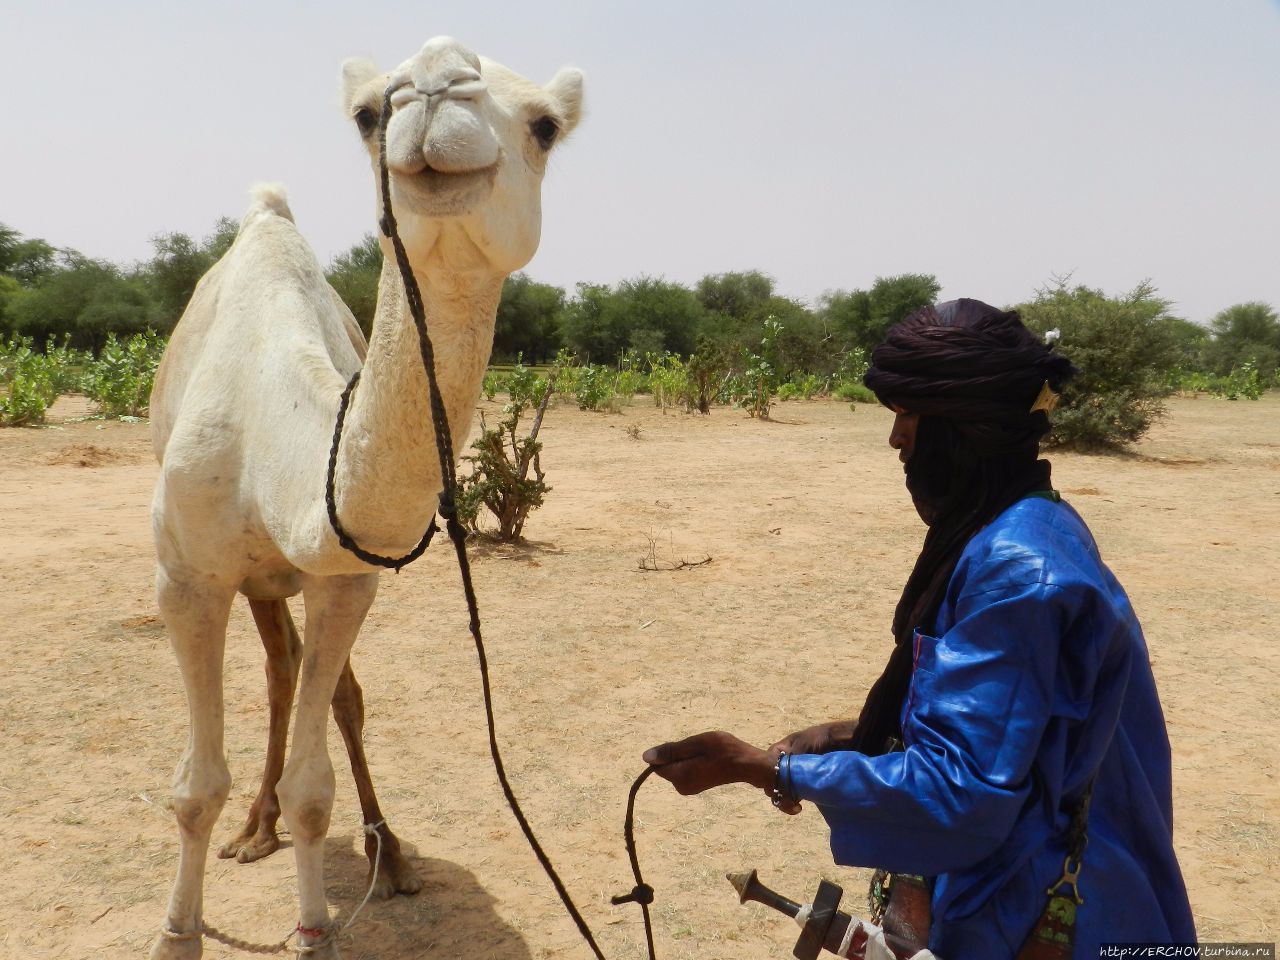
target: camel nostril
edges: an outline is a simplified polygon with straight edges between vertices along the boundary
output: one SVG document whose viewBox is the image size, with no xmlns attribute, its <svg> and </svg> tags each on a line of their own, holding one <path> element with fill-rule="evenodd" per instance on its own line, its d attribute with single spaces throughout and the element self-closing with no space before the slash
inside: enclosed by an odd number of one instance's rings
<svg viewBox="0 0 1280 960">
<path fill-rule="evenodd" d="M 482 95 L 487 89 L 487 82 L 478 76 L 471 77 L 460 77 L 450 81 L 444 93 L 449 99 L 475 99 Z"/>
<path fill-rule="evenodd" d="M 402 86 L 391 94 L 390 102 L 393 108 L 399 108 L 419 98 L 419 91 L 412 85 Z"/>
<path fill-rule="evenodd" d="M 470 70 L 465 70 L 442 82 L 436 82 L 426 85 L 408 83 L 392 91 L 391 101 L 392 107 L 399 108 L 415 100 L 425 99 L 430 100 L 437 97 L 460 100 L 470 100 L 479 98 L 487 89 L 487 83 L 477 72 Z"/>
</svg>

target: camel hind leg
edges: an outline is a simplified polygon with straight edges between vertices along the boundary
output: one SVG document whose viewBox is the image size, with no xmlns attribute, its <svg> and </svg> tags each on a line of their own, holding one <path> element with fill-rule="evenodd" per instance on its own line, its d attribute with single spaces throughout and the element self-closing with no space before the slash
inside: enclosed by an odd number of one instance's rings
<svg viewBox="0 0 1280 960">
<path fill-rule="evenodd" d="M 276 827 L 281 810 L 276 789 L 284 766 L 289 719 L 295 694 L 302 644 L 285 600 L 248 600 L 264 646 L 270 715 L 267 753 L 261 785 L 241 831 L 218 850 L 218 856 L 247 863 L 269 855 L 280 847 Z M 365 824 L 377 824 L 382 850 L 374 896 L 386 899 L 398 893 L 415 894 L 423 884 L 401 851 L 399 841 L 384 820 L 372 783 L 363 747 L 364 705 L 362 692 L 347 658 L 332 701 L 333 714 L 344 739 Z M 367 834 L 364 842 L 372 881 L 374 860 L 378 857 L 378 838 Z"/>
<path fill-rule="evenodd" d="M 280 813 L 277 786 L 284 767 L 289 720 L 293 705 L 302 650 L 302 642 L 291 617 L 286 599 L 262 600 L 250 598 L 249 605 L 264 647 L 269 711 L 268 745 L 261 783 L 242 830 L 218 849 L 219 858 L 234 858 L 240 863 L 252 862 L 273 853 L 280 846 L 276 828 Z"/>
<path fill-rule="evenodd" d="M 373 880 L 376 860 L 377 874 L 373 895 L 385 899 L 398 893 L 415 894 L 421 890 L 423 883 L 401 851 L 399 840 L 384 821 L 373 787 L 363 747 L 364 705 L 362 691 L 355 677 L 348 659 L 339 678 L 332 702 L 333 714 L 345 742 L 358 795 L 364 824 L 368 827 L 376 825 L 378 837 L 365 833 L 365 851 L 370 863 L 369 881 Z M 381 856 L 377 853 L 380 839 Z"/>
</svg>

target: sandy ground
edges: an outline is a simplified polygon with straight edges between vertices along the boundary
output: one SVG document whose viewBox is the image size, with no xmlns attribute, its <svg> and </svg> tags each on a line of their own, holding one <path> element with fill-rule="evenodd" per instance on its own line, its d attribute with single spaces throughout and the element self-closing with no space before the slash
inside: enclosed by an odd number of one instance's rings
<svg viewBox="0 0 1280 960">
<path fill-rule="evenodd" d="M 554 490 L 529 523 L 524 547 L 479 549 L 474 564 L 507 767 L 527 813 L 611 959 L 644 955 L 638 909 L 607 902 L 632 885 L 620 836 L 626 793 L 646 745 L 723 726 L 763 745 L 796 728 L 853 711 L 889 649 L 888 618 L 921 536 L 886 439 L 887 411 L 832 402 L 782 404 L 768 424 L 720 408 L 707 418 L 660 412 L 641 399 L 619 416 L 556 407 L 544 423 L 544 463 Z M 3 545 L 0 801 L 0 957 L 142 958 L 160 922 L 176 863 L 176 830 L 166 806 L 171 773 L 185 739 L 186 713 L 178 675 L 153 604 L 148 508 L 155 472 L 145 424 L 75 419 L 86 409 L 62 400 L 50 428 L 0 430 L 0 541 Z M 1280 619 L 1280 395 L 1255 403 L 1183 399 L 1132 456 L 1055 456 L 1055 481 L 1090 523 L 1144 622 L 1168 719 L 1175 760 L 1177 843 L 1203 940 L 1275 940 L 1280 929 L 1277 648 Z M 388 574 L 353 658 L 369 704 L 367 746 L 384 811 L 412 850 L 426 884 L 422 894 L 372 904 L 342 941 L 346 958 L 589 957 L 504 804 L 488 759 L 474 650 L 450 552 L 441 543 L 399 577 Z M 859 910 L 865 874 L 832 868 L 820 816 L 780 817 L 756 791 L 730 787 L 685 800 L 655 780 L 640 795 L 638 837 L 663 959 L 788 956 L 797 930 L 772 912 L 738 905 L 723 873 L 756 865 L 766 883 L 805 899 L 823 876 L 843 884 Z M 214 840 L 236 829 L 256 788 L 266 731 L 262 654 L 244 604 L 233 613 L 227 667 L 228 754 L 235 783 Z M 253 865 L 211 859 L 206 891 L 206 919 L 247 939 L 279 940 L 295 923 L 294 864 L 287 841 L 280 853 Z M 331 738 L 340 786 L 328 848 L 327 885 L 334 914 L 345 918 L 364 893 L 358 810 L 336 730 Z M 676 571 L 642 572 L 645 558 L 711 562 Z M 207 958 L 233 955 L 210 943 Z"/>
</svg>

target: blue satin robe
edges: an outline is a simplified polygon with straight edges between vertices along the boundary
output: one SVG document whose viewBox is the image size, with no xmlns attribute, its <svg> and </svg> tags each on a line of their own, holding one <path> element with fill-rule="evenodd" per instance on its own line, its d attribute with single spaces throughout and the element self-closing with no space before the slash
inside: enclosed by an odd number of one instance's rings
<svg viewBox="0 0 1280 960">
<path fill-rule="evenodd" d="M 1097 769 L 1080 884 L 1084 904 L 1078 911 L 1075 958 L 1096 958 L 1101 941 L 1195 941 L 1193 920 L 1172 840 L 1170 748 L 1143 635 L 1123 589 L 1102 561 L 1085 523 L 1067 504 L 1035 496 L 1017 502 L 971 540 L 956 567 L 932 635 L 916 631 L 913 676 L 902 714 L 905 751 L 872 758 L 852 751 L 791 758 L 784 768 L 795 796 L 814 802 L 828 821 L 835 862 L 936 877 L 930 949 L 946 960 L 1013 958 L 1046 904 L 1046 887 L 1061 874 L 1070 817 L 1091 773 Z"/>
</svg>

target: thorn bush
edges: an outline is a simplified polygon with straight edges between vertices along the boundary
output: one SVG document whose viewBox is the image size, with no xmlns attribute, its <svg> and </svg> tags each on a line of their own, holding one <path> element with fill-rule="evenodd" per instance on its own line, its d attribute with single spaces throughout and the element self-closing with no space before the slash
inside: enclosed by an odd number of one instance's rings
<svg viewBox="0 0 1280 960">
<path fill-rule="evenodd" d="M 547 485 L 540 461 L 541 444 L 536 438 L 554 389 L 558 368 L 545 377 L 537 375 L 519 360 L 505 383 L 510 401 L 503 407 L 502 418 L 491 429 L 482 411 L 480 415 L 481 434 L 470 446 L 474 453 L 462 458 L 473 466 L 470 474 L 459 478 L 457 505 L 459 521 L 471 532 L 480 532 L 481 509 L 485 509 L 497 519 L 496 539 L 505 542 L 519 541 L 529 513 L 540 506 L 551 488 Z M 535 409 L 534 421 L 528 435 L 520 436 L 520 419 L 531 408 Z"/>
</svg>

